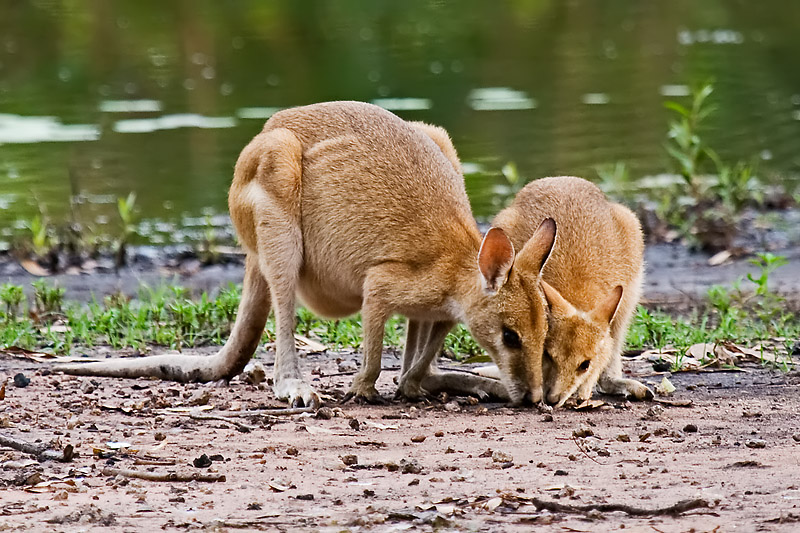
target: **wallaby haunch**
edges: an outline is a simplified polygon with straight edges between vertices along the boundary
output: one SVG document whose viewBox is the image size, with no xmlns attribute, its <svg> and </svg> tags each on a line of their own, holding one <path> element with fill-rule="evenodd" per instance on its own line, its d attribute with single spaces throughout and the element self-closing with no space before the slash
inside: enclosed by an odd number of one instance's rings
<svg viewBox="0 0 800 533">
<path fill-rule="evenodd" d="M 629 325 L 640 297 L 644 271 L 643 258 L 644 243 L 639 221 L 631 211 L 622 205 L 610 202 L 595 184 L 576 177 L 554 177 L 532 181 L 519 192 L 512 204 L 494 218 L 494 226 L 503 229 L 516 247 L 523 246 L 545 219 L 553 218 L 558 226 L 558 237 L 542 273 L 542 285 L 548 305 L 548 326 L 543 363 L 546 400 L 561 405 L 577 391 L 579 399 L 589 399 L 596 384 L 606 393 L 651 400 L 653 393 L 638 381 L 622 378 L 621 353 Z"/>
<path fill-rule="evenodd" d="M 239 155 L 229 196 L 231 217 L 247 256 L 242 298 L 231 336 L 219 353 L 211 357 L 169 355 L 62 366 L 63 371 L 74 374 L 128 377 L 150 376 L 179 381 L 211 381 L 231 378 L 240 372 L 254 353 L 272 307 L 276 319 L 275 395 L 294 404 L 319 405 L 319 396 L 303 379 L 293 337 L 296 298 L 322 317 L 341 317 L 362 310 L 364 338 L 362 367 L 348 394 L 374 402 L 380 399 L 374 385 L 380 373 L 384 324 L 394 312 L 408 316 L 408 332 L 398 393 L 412 398 L 442 390 L 498 395 L 514 402 L 542 400 L 541 359 L 547 322 L 539 275 L 554 242 L 556 227 L 552 220 L 542 219 L 517 250 L 502 230 L 493 227 L 483 240 L 471 213 L 456 152 L 443 128 L 406 121 L 376 106 L 355 102 L 330 102 L 285 110 L 275 114 Z M 445 336 L 457 321 L 465 322 L 477 341 L 487 350 L 502 372 L 502 382 L 464 373 L 439 373 L 434 362 Z"/>
</svg>

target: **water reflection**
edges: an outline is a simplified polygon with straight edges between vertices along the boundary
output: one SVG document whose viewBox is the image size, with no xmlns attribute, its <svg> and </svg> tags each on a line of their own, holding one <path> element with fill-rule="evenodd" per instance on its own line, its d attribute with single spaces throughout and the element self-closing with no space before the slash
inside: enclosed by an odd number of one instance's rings
<svg viewBox="0 0 800 533">
<path fill-rule="evenodd" d="M 478 216 L 490 216 L 497 207 L 495 192 L 503 165 L 514 160 L 524 178 L 558 174 L 578 174 L 594 179 L 596 165 L 625 161 L 633 176 L 657 175 L 669 170 L 663 147 L 667 117 L 664 99 L 685 101 L 691 84 L 713 77 L 718 108 L 706 136 L 724 159 L 760 158 L 759 172 L 768 181 L 791 182 L 800 170 L 800 33 L 796 31 L 800 3 L 771 0 L 756 2 L 676 0 L 672 2 L 549 0 L 499 3 L 442 1 L 325 2 L 318 0 L 152 2 L 128 0 L 81 3 L 53 0 L 0 3 L 0 122 L 0 195 L 7 199 L 0 210 L 0 228 L 13 227 L 16 220 L 30 218 L 42 205 L 53 220 L 67 218 L 71 195 L 104 195 L 114 198 L 136 190 L 143 217 L 179 223 L 182 215 L 198 217 L 204 207 L 224 214 L 232 169 L 239 151 L 277 109 L 319 101 L 349 98 L 374 102 L 409 119 L 438 123 L 449 130 L 467 169 L 467 188 Z M 78 213 L 88 221 L 102 217 L 115 224 L 115 204 L 85 202 Z"/>
</svg>

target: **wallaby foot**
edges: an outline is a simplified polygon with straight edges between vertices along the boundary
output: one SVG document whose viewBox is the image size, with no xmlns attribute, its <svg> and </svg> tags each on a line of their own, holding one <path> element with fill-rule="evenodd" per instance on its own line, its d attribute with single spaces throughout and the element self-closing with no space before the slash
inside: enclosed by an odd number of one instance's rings
<svg viewBox="0 0 800 533">
<path fill-rule="evenodd" d="M 358 402 L 376 405 L 384 404 L 387 402 L 380 395 L 375 388 L 374 381 L 364 378 L 361 373 L 356 376 L 350 389 L 341 402 L 345 403 L 351 400 Z"/>
<path fill-rule="evenodd" d="M 278 399 L 287 401 L 293 407 L 311 407 L 316 409 L 321 407 L 321 401 L 315 390 L 301 379 L 296 379 L 290 378 L 286 379 L 276 380 L 273 390 Z"/>
<path fill-rule="evenodd" d="M 395 396 L 395 400 L 403 400 L 411 402 L 416 402 L 431 399 L 434 395 L 423 389 L 421 381 L 416 380 L 404 379 L 401 377 Z"/>
<path fill-rule="evenodd" d="M 598 386 L 603 393 L 611 395 L 617 395 L 643 401 L 648 401 L 654 399 L 654 393 L 647 387 L 641 383 L 635 380 L 624 378 L 610 377 L 600 379 Z"/>
</svg>

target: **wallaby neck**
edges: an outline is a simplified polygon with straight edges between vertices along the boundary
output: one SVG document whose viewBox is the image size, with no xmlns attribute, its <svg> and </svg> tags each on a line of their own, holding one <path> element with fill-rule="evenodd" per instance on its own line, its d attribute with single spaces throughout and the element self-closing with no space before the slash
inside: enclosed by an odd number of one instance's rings
<svg viewBox="0 0 800 533">
<path fill-rule="evenodd" d="M 469 323 L 468 318 L 476 304 L 483 298 L 484 289 L 482 285 L 478 265 L 478 255 L 481 243 L 481 235 L 476 225 L 469 233 L 469 239 L 467 245 L 462 248 L 461 253 L 454 257 L 452 266 L 453 282 L 449 292 L 455 318 L 462 323 Z"/>
</svg>

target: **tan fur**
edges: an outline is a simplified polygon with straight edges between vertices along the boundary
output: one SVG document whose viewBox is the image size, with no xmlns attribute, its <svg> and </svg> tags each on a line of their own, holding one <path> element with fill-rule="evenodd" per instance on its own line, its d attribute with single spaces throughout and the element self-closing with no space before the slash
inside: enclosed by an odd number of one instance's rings
<svg viewBox="0 0 800 533">
<path fill-rule="evenodd" d="M 524 245 L 544 218 L 553 218 L 558 226 L 557 240 L 542 273 L 542 286 L 549 308 L 548 331 L 545 344 L 544 377 L 547 401 L 561 405 L 576 391 L 581 399 L 589 398 L 597 381 L 604 392 L 631 396 L 641 399 L 653 396 L 643 384 L 621 377 L 621 353 L 628 327 L 640 297 L 643 277 L 643 238 L 640 225 L 634 214 L 624 206 L 610 202 L 596 186 L 585 180 L 573 177 L 555 177 L 533 181 L 521 190 L 512 204 L 494 218 L 493 225 L 504 230 L 515 246 Z M 579 366 L 590 360 L 585 370 Z"/>
<path fill-rule="evenodd" d="M 251 356 L 270 307 L 275 312 L 277 335 L 274 388 L 277 397 L 306 405 L 320 403 L 316 392 L 303 380 L 293 338 L 296 298 L 321 316 L 340 317 L 362 310 L 364 337 L 364 361 L 349 394 L 376 401 L 375 380 L 379 377 L 384 323 L 395 312 L 409 318 L 408 336 L 399 393 L 412 397 L 444 388 L 501 395 L 518 402 L 528 393 L 535 402 L 542 397 L 541 360 L 546 322 L 543 297 L 539 289 L 540 269 L 553 244 L 556 228 L 550 221 L 516 254 L 502 230 L 493 231 L 493 239 L 508 246 L 491 246 L 479 253 L 482 241 L 470 209 L 456 153 L 444 129 L 405 121 L 378 107 L 358 102 L 331 102 L 286 110 L 275 114 L 240 154 L 229 196 L 230 214 L 247 255 L 244 294 L 232 336 L 214 360 L 222 372 L 191 359 L 200 374 L 185 373 L 180 356 L 144 358 L 135 372 L 124 361 L 110 372 L 106 363 L 67 368 L 73 373 L 116 375 L 156 375 L 170 379 L 221 379 L 237 374 Z M 462 320 L 502 370 L 504 388 L 486 378 L 438 373 L 434 360 L 449 329 Z M 522 342 L 522 349 L 510 349 L 503 344 L 503 326 L 516 330 Z"/>
</svg>

